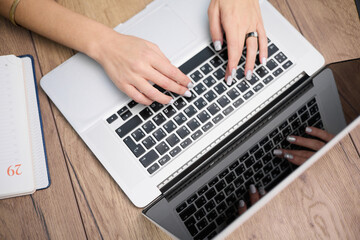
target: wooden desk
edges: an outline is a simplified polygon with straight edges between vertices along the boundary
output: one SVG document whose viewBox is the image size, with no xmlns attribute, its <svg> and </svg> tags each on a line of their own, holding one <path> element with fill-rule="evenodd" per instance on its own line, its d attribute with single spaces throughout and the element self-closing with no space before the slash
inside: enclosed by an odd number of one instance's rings
<svg viewBox="0 0 360 240">
<path fill-rule="evenodd" d="M 52 185 L 49 189 L 37 192 L 33 195 L 4 200 L 0 200 L 0 239 L 86 239 L 170 239 L 167 235 L 143 217 L 140 209 L 135 208 L 40 88 L 39 90 L 41 111 L 44 124 L 44 130 Z M 325 156 L 235 232 L 230 238 L 235 239 L 243 238 L 254 239 L 312 239 L 316 238 L 355 239 L 360 236 L 360 162 L 359 158 L 360 146 L 360 126 L 348 135 Z M 334 1 L 318 0 L 308 1 L 286 0 L 270 0 L 273 4 L 324 56 L 326 63 L 360 57 L 360 26 L 354 2 L 350 0 Z M 0 55 L 11 54 L 33 54 L 35 61 L 37 80 L 74 54 L 75 52 L 21 28 L 12 26 L 9 21 L 0 18 Z M 145 7 L 151 0 L 123 0 L 113 1 L 59 0 L 61 4 L 73 10 L 86 15 L 111 27 L 125 21 Z M 356 88 L 350 88 L 340 83 L 339 90 L 346 117 L 348 121 L 359 115 L 360 107 Z"/>
</svg>

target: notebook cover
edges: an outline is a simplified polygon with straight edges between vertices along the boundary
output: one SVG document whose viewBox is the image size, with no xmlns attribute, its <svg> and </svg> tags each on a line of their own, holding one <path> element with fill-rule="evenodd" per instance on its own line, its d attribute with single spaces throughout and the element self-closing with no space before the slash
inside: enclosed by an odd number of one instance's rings
<svg viewBox="0 0 360 240">
<path fill-rule="evenodd" d="M 32 102 L 31 97 L 35 97 L 31 94 L 34 94 L 36 98 L 36 104 L 33 104 L 33 106 L 28 106 L 30 111 L 32 107 L 36 109 L 36 115 L 30 116 L 31 114 L 29 110 L 29 116 L 30 122 L 32 119 L 31 125 L 36 124 L 37 119 L 39 123 L 39 127 L 35 126 L 34 129 L 30 129 L 31 131 L 32 139 L 36 143 L 32 146 L 34 159 L 33 158 L 34 166 L 34 172 L 35 182 L 37 190 L 45 189 L 49 187 L 51 183 L 51 181 L 48 167 L 48 163 L 45 144 L 43 131 L 43 127 L 40 109 L 38 93 L 36 78 L 35 71 L 34 60 L 31 55 L 23 55 L 19 58 L 29 58 L 31 62 L 32 76 L 34 80 L 34 84 L 35 94 L 29 91 L 33 86 L 27 84 L 26 82 L 26 87 L 28 95 L 29 105 Z M 24 65 L 24 74 L 27 74 L 26 68 L 27 66 Z M 37 132 L 40 131 L 41 136 L 33 136 L 39 133 Z M 46 176 L 44 176 L 44 170 L 46 170 Z M 46 177 L 46 179 L 43 178 Z"/>
</svg>

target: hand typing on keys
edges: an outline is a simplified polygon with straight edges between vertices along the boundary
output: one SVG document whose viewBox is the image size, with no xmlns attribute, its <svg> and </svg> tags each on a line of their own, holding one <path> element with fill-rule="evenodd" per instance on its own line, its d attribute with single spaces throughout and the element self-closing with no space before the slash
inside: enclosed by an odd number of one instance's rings
<svg viewBox="0 0 360 240">
<path fill-rule="evenodd" d="M 266 194 L 264 187 L 260 186 L 257 190 L 254 184 L 251 184 L 249 188 L 249 192 L 250 200 L 251 205 L 253 205 L 262 197 Z M 247 209 L 247 206 L 244 200 L 240 200 L 238 205 L 238 209 L 239 215 L 243 214 Z"/>
<path fill-rule="evenodd" d="M 299 146 L 308 148 L 314 151 L 303 150 L 298 150 L 276 149 L 274 151 L 274 155 L 283 157 L 294 164 L 299 165 L 303 163 L 309 158 L 317 151 L 320 149 L 335 136 L 323 130 L 313 127 L 306 127 L 305 132 L 309 135 L 317 138 L 321 140 L 309 138 L 302 137 L 298 136 L 291 136 L 293 135 L 287 137 L 287 141 L 291 143 Z"/>
</svg>

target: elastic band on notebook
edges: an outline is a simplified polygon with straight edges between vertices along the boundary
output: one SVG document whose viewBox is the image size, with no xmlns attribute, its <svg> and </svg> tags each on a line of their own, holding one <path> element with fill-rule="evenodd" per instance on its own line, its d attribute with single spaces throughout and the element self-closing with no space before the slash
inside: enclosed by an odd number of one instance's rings
<svg viewBox="0 0 360 240">
<path fill-rule="evenodd" d="M 12 23 L 16 26 L 18 26 L 16 22 L 15 21 L 15 12 L 18 5 L 20 1 L 21 0 L 14 0 L 14 1 L 11 7 L 9 14 L 9 18 Z"/>
</svg>

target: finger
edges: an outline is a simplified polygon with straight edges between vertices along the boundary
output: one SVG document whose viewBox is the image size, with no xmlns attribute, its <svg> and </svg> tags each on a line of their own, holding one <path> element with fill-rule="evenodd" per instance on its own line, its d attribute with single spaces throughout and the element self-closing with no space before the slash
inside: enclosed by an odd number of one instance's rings
<svg viewBox="0 0 360 240">
<path fill-rule="evenodd" d="M 324 142 L 314 139 L 306 138 L 298 136 L 289 136 L 285 139 L 291 143 L 301 146 L 317 151 L 322 148 L 325 144 Z"/>
<path fill-rule="evenodd" d="M 239 215 L 243 214 L 247 209 L 246 203 L 242 200 L 239 201 L 239 205 L 238 209 Z"/>
<path fill-rule="evenodd" d="M 167 90 L 178 94 L 186 97 L 190 97 L 191 96 L 191 92 L 185 87 L 173 81 L 156 70 L 152 68 L 153 69 L 149 69 L 147 75 L 148 79 L 159 86 Z"/>
<path fill-rule="evenodd" d="M 161 58 L 156 56 L 153 60 L 152 66 L 161 73 L 170 79 L 188 88 L 192 88 L 193 86 L 190 79 L 183 73 L 177 68 L 169 62 L 165 61 Z"/>
<path fill-rule="evenodd" d="M 136 85 L 134 84 L 136 88 L 142 92 L 145 96 L 153 101 L 156 101 L 162 104 L 167 104 L 172 103 L 173 99 L 169 96 L 162 93 L 154 87 L 147 81 L 143 79 L 141 81 L 139 80 L 135 81 Z"/>
<path fill-rule="evenodd" d="M 246 54 L 245 73 L 246 78 L 247 80 L 251 80 L 254 67 L 255 63 L 256 56 L 258 48 L 257 39 L 256 37 L 248 37 L 246 40 L 246 48 L 247 46 Z"/>
<path fill-rule="evenodd" d="M 250 193 L 250 201 L 252 205 L 256 203 L 260 198 L 260 196 L 254 184 L 251 184 L 250 187 L 249 191 Z"/>
<path fill-rule="evenodd" d="M 307 134 L 317 137 L 320 139 L 324 140 L 325 142 L 329 142 L 333 137 L 334 139 L 334 135 L 327 132 L 323 130 L 313 127 L 306 127 L 305 131 L 306 131 Z"/>
<path fill-rule="evenodd" d="M 210 31 L 215 50 L 219 52 L 222 48 L 223 40 L 223 35 L 222 30 L 220 17 L 219 2 L 217 1 L 211 1 L 211 2 L 208 9 L 208 15 L 209 19 Z"/>
<path fill-rule="evenodd" d="M 314 154 L 314 152 L 302 150 L 291 150 L 279 149 L 275 149 L 273 152 L 274 155 L 281 157 L 283 157 L 289 161 L 297 165 L 301 165 L 303 163 Z"/>
<path fill-rule="evenodd" d="M 242 37 L 239 38 L 239 36 L 237 28 L 235 29 L 230 29 L 227 27 L 225 27 L 225 31 L 227 39 L 228 53 L 228 64 L 227 66 L 225 78 L 228 85 L 231 85 L 232 81 L 236 76 L 236 72 L 237 66 L 241 56 L 243 47 L 244 41 Z"/>
<path fill-rule="evenodd" d="M 122 87 L 119 87 L 119 89 L 123 91 L 126 94 L 135 101 L 141 104 L 146 105 L 150 105 L 153 101 L 151 100 L 141 93 L 133 86 L 129 84 L 126 85 Z"/>
<path fill-rule="evenodd" d="M 259 59 L 261 63 L 261 64 L 265 66 L 267 62 L 267 57 L 268 55 L 267 50 L 268 52 L 267 44 L 268 46 L 266 33 L 264 27 L 261 22 L 261 24 L 259 24 L 257 30 L 259 37 Z"/>
</svg>

